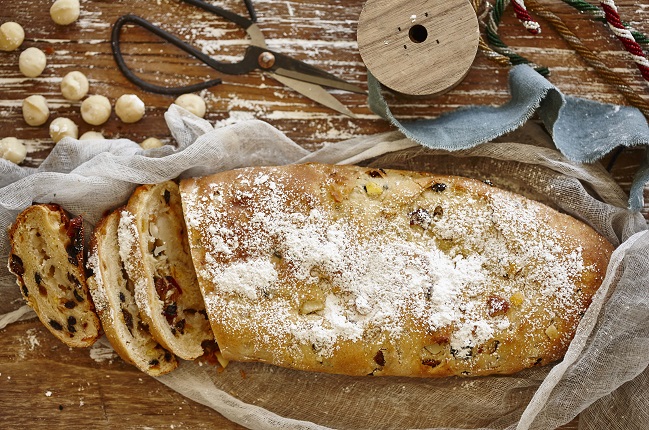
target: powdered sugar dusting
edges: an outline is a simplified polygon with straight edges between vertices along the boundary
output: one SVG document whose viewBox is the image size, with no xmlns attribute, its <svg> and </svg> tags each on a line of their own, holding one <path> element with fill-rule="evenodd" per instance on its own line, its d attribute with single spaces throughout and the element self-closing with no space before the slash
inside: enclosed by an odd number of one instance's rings
<svg viewBox="0 0 649 430">
<path fill-rule="evenodd" d="M 135 223 L 135 216 L 131 213 L 125 210 L 120 212 L 120 219 L 118 228 L 119 248 L 119 254 L 121 259 L 127 264 L 131 260 L 132 250 L 136 245 L 138 234 Z"/>
<path fill-rule="evenodd" d="M 259 291 L 263 291 L 271 287 L 277 280 L 277 274 L 271 262 L 264 260 L 250 260 L 250 261 L 234 264 L 221 270 L 215 270 L 215 264 L 210 264 L 210 273 L 215 279 L 219 279 L 219 283 L 223 291 L 227 294 L 240 294 L 251 300 L 258 300 Z"/>
<path fill-rule="evenodd" d="M 91 288 L 90 291 L 95 307 L 98 312 L 104 312 L 108 307 L 108 302 L 99 260 L 98 251 L 96 247 L 90 251 L 87 261 L 87 266 L 92 272 L 95 285 L 95 288 Z"/>
<path fill-rule="evenodd" d="M 120 218 L 118 228 L 118 234 L 119 254 L 127 273 L 134 275 L 143 271 L 137 263 L 143 261 L 138 242 L 139 238 L 135 217 L 132 213 L 123 209 L 120 213 Z M 146 295 L 146 279 L 143 275 L 139 276 L 132 276 L 128 276 L 135 281 L 134 295 L 138 308 L 148 316 L 152 316 L 152 309 L 150 304 Z"/>
<path fill-rule="evenodd" d="M 521 297 L 519 305 L 538 293 L 555 298 L 569 312 L 577 312 L 574 297 L 575 285 L 584 266 L 580 249 L 566 250 L 558 233 L 545 225 L 536 205 L 527 205 L 526 200 L 491 194 L 482 200 L 465 192 L 440 189 L 436 191 L 404 179 L 361 178 L 337 211 L 335 202 L 336 184 L 325 178 L 314 189 L 278 169 L 241 171 L 234 184 L 213 182 L 206 191 L 195 189 L 183 196 L 188 226 L 198 232 L 206 263 L 199 271 L 199 277 L 215 284 L 215 291 L 205 295 L 208 313 L 229 331 L 251 326 L 260 345 L 272 339 L 299 355 L 298 345 L 310 344 L 320 357 L 331 357 L 343 342 L 367 341 L 377 334 L 393 340 L 408 335 L 411 323 L 430 333 L 450 331 L 448 341 L 455 357 L 469 359 L 474 348 L 510 330 L 512 323 L 506 313 L 512 297 Z M 389 199 L 390 189 L 399 186 L 413 189 Z M 382 198 L 367 198 L 371 192 Z"/>
</svg>

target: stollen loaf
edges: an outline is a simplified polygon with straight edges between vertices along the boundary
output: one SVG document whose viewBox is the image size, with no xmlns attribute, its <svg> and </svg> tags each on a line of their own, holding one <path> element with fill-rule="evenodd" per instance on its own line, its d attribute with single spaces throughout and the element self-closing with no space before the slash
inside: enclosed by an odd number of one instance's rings
<svg viewBox="0 0 649 430">
<path fill-rule="evenodd" d="M 252 167 L 181 181 L 180 191 L 192 258 L 216 342 L 225 360 L 263 362 L 295 369 L 351 375 L 389 375 L 423 377 L 468 376 L 511 373 L 555 361 L 563 356 L 592 297 L 604 278 L 613 246 L 586 224 L 534 201 L 473 179 L 423 173 L 349 166 L 310 164 L 279 167 Z"/>
</svg>

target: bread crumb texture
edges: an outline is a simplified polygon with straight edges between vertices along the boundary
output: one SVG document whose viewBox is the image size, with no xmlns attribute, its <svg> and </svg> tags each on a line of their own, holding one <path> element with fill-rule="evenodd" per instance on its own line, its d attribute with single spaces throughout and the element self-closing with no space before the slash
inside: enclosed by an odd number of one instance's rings
<svg viewBox="0 0 649 430">
<path fill-rule="evenodd" d="M 134 284 L 128 277 L 124 262 L 120 256 L 120 247 L 118 243 L 118 237 L 120 226 L 120 216 L 123 212 L 128 218 L 128 213 L 120 209 L 116 209 L 101 221 L 94 231 L 88 259 L 88 266 L 92 274 L 88 279 L 88 284 L 107 338 L 116 353 L 126 361 L 133 364 L 144 372 L 152 376 L 158 376 L 172 371 L 178 364 L 175 356 L 165 349 L 153 338 L 148 326 L 141 317 L 135 299 Z M 104 359 L 106 354 L 98 349 L 95 353 L 95 360 Z M 135 242 L 135 236 L 130 239 Z"/>
<path fill-rule="evenodd" d="M 13 225 L 9 233 L 12 246 L 8 264 L 10 271 L 15 274 L 22 295 L 51 333 L 67 345 L 74 347 L 89 347 L 99 338 L 101 331 L 100 324 L 87 288 L 82 262 L 84 250 L 83 245 L 83 222 L 81 217 L 70 219 L 58 205 L 33 205 L 21 213 Z"/>
<path fill-rule="evenodd" d="M 270 168 L 250 168 L 182 182 L 181 187 L 193 257 L 216 339 L 225 359 L 262 361 L 298 369 L 358 375 L 446 376 L 508 373 L 560 359 L 574 334 L 575 327 L 603 277 L 612 246 L 584 224 L 533 201 L 470 179 L 349 166 L 312 165 Z"/>
</svg>

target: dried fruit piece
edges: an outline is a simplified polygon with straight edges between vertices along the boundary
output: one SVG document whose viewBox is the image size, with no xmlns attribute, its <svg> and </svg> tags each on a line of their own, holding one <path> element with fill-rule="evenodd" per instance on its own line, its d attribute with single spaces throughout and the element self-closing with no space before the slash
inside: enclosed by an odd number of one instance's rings
<svg viewBox="0 0 649 430">
<path fill-rule="evenodd" d="M 24 275 L 25 271 L 22 259 L 13 253 L 10 258 L 9 267 L 12 273 L 16 274 L 16 275 L 20 276 Z"/>
<path fill-rule="evenodd" d="M 433 368 L 439 366 L 441 363 L 441 361 L 433 359 L 427 358 L 422 360 L 422 364 Z"/>
<path fill-rule="evenodd" d="M 508 301 L 498 296 L 492 295 L 487 298 L 488 315 L 492 317 L 505 315 L 509 309 L 510 305 Z"/>
<path fill-rule="evenodd" d="M 523 304 L 525 298 L 523 294 L 521 292 L 517 291 L 511 296 L 509 300 L 512 305 L 515 306 L 519 306 Z"/>
<path fill-rule="evenodd" d="M 385 366 L 386 363 L 383 351 L 382 349 L 379 349 L 374 358 L 375 363 L 382 367 Z"/>
<path fill-rule="evenodd" d="M 446 190 L 447 186 L 446 184 L 442 183 L 434 183 L 431 187 L 432 190 L 436 192 L 442 192 Z"/>
<path fill-rule="evenodd" d="M 377 184 L 373 182 L 369 181 L 365 186 L 365 190 L 368 196 L 372 197 L 376 197 L 380 196 L 383 192 L 383 188 Z"/>
<path fill-rule="evenodd" d="M 433 218 L 428 211 L 422 208 L 419 208 L 409 214 L 410 222 L 410 226 L 419 226 L 425 229 L 429 227 L 433 220 Z"/>
<path fill-rule="evenodd" d="M 546 328 L 545 333 L 550 339 L 555 340 L 559 338 L 559 333 L 556 326 L 552 323 L 550 326 Z"/>
</svg>

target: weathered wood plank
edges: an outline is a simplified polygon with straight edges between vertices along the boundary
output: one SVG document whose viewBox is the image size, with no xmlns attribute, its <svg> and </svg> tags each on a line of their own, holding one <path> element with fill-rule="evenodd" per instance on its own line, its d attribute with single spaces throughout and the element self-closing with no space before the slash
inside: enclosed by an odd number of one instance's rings
<svg viewBox="0 0 649 430">
<path fill-rule="evenodd" d="M 243 429 L 209 408 L 188 400 L 124 362 L 108 349 L 96 346 L 89 350 L 68 348 L 56 340 L 37 319 L 9 326 L 0 332 L 0 428 L 7 429 L 39 428 L 82 429 L 150 428 L 155 429 L 183 428 L 198 429 Z"/>
</svg>

